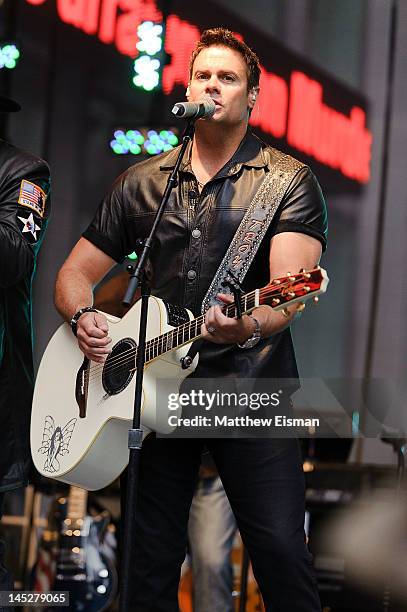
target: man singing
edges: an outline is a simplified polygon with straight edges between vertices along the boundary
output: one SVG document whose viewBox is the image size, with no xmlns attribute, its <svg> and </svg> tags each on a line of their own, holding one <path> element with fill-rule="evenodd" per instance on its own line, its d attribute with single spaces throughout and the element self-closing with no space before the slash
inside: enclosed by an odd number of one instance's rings
<svg viewBox="0 0 407 612">
<path fill-rule="evenodd" d="M 248 119 L 258 96 L 260 71 L 256 53 L 226 30 L 218 28 L 204 32 L 192 55 L 187 100 L 196 101 L 206 95 L 211 97 L 217 106 L 213 117 L 196 122 L 195 134 L 180 169 L 177 183 L 158 231 L 156 245 L 150 257 L 152 294 L 200 313 L 202 302 L 244 214 L 281 154 L 258 139 L 248 129 Z M 246 439 L 230 438 L 204 440 L 215 462 L 248 552 L 267 609 L 276 612 L 319 612 L 320 605 L 309 553 L 304 542 L 304 482 L 298 445 L 296 439 Z M 119 177 L 59 273 L 56 289 L 56 304 L 60 314 L 76 328 L 79 347 L 88 358 L 101 364 L 112 348 L 105 316 L 91 311 L 94 286 L 135 247 L 136 240 L 147 236 L 178 151 L 174 150 L 135 165 Z M 137 520 L 137 548 L 133 571 L 133 608 L 139 612 L 176 612 L 179 570 L 185 555 L 188 516 L 204 443 L 199 439 L 160 439 L 151 434 L 142 445 Z M 279 313 L 264 305 L 239 319 L 226 317 L 219 306 L 212 306 L 206 314 L 202 331 L 204 339 L 196 375 L 202 377 L 294 378 L 298 376 L 289 326 L 296 313 L 295 305 Z M 264 286 L 273 278 L 316 265 L 326 244 L 326 208 L 318 183 L 308 167 L 298 164 L 298 171 L 286 187 L 276 214 L 245 279 L 246 290 Z"/>
</svg>

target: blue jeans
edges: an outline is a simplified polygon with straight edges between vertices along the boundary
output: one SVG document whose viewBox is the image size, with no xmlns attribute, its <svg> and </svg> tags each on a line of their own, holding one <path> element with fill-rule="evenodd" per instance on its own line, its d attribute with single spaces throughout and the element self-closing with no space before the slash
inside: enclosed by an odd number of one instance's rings
<svg viewBox="0 0 407 612">
<path fill-rule="evenodd" d="M 198 483 L 190 510 L 188 529 L 188 535 L 192 560 L 194 612 L 232 612 L 233 608 L 232 594 L 233 584 L 233 573 L 230 561 L 230 556 L 237 527 L 236 521 L 219 476 L 209 478 L 201 478 Z"/>
</svg>

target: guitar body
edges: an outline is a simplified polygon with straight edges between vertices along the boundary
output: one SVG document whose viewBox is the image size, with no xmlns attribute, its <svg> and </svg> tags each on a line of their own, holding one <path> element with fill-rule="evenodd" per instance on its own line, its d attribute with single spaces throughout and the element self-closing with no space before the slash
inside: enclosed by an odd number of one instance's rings
<svg viewBox="0 0 407 612">
<path fill-rule="evenodd" d="M 120 319 L 107 314 L 110 335 L 112 339 L 112 351 L 104 364 L 89 362 L 80 351 L 68 324 L 63 324 L 53 336 L 43 356 L 38 373 L 34 393 L 31 426 L 31 450 L 35 467 L 42 474 L 92 491 L 105 487 L 118 477 L 128 463 L 128 432 L 132 425 L 135 382 L 135 364 L 141 308 L 140 300 Z M 180 361 L 187 353 L 192 341 L 199 338 L 204 315 L 195 318 L 187 309 L 171 305 L 155 297 L 150 297 L 145 352 L 146 361 L 142 391 L 141 424 L 144 434 L 151 432 L 169 433 L 177 427 L 169 427 L 167 402 L 170 393 L 178 393 L 181 382 L 197 367 L 198 355 L 194 359 L 188 369 L 182 369 Z M 261 304 L 267 304 L 277 311 L 297 302 L 302 311 L 305 301 L 325 291 L 328 283 L 326 272 L 318 267 L 308 272 L 302 270 L 298 273 L 274 279 L 264 288 L 255 290 L 240 297 L 241 312 L 248 313 Z M 223 307 L 225 316 L 236 317 L 240 309 L 233 303 Z M 165 391 L 162 385 L 157 389 L 158 379 L 166 379 Z M 172 416 L 181 416 L 181 407 Z"/>
<path fill-rule="evenodd" d="M 57 591 L 68 591 L 70 595 L 70 610 L 77 612 L 100 612 L 108 610 L 113 601 L 117 591 L 117 575 L 114 565 L 100 550 L 102 536 L 106 526 L 103 520 L 87 516 L 84 521 L 83 531 L 86 536 L 60 536 L 60 549 L 53 589 Z M 80 547 L 80 553 L 72 553 L 72 546 Z"/>
<path fill-rule="evenodd" d="M 112 339 L 112 352 L 104 365 L 89 361 L 84 368 L 84 357 L 68 324 L 63 324 L 55 333 L 48 345 L 41 361 L 35 386 L 32 411 L 31 442 L 33 461 L 38 471 L 43 475 L 91 490 L 101 489 L 111 483 L 124 469 L 128 462 L 128 431 L 132 426 L 135 383 L 135 351 L 139 328 L 141 305 L 139 300 L 122 319 L 106 315 L 109 322 L 109 335 Z M 186 371 L 181 368 L 180 359 L 186 355 L 191 342 L 165 353 L 146 364 L 144 374 L 141 425 L 145 435 L 152 431 L 169 433 L 167 402 L 167 391 L 177 393 L 181 382 L 196 368 L 198 356 Z M 151 296 L 149 303 L 149 316 L 146 339 L 151 340 L 176 328 L 168 321 L 193 320 L 193 314 L 185 309 L 169 313 L 167 305 L 160 299 Z M 161 378 L 172 379 L 163 397 L 157 396 L 156 380 Z M 82 390 L 82 399 L 78 399 L 78 395 Z"/>
<path fill-rule="evenodd" d="M 106 510 L 96 515 L 90 515 L 87 510 L 88 491 L 71 486 L 67 497 L 58 497 L 52 504 L 48 518 L 48 527 L 43 531 L 38 551 L 37 561 L 32 571 L 31 588 L 36 591 L 46 593 L 52 590 L 61 591 L 68 591 L 70 596 L 69 609 L 73 611 L 94 612 L 101 612 L 109 609 L 117 593 L 118 582 L 116 568 L 116 541 L 114 533 L 109 530 L 110 517 Z M 54 610 L 52 606 L 44 609 Z"/>
</svg>

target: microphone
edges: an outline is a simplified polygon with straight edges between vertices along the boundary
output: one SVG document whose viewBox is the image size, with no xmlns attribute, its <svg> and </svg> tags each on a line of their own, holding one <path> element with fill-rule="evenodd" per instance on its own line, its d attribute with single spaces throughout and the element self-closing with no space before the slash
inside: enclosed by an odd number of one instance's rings
<svg viewBox="0 0 407 612">
<path fill-rule="evenodd" d="M 184 102 L 176 103 L 172 109 L 172 113 L 178 118 L 207 118 L 211 117 L 215 113 L 216 107 L 215 103 L 212 98 L 206 97 L 200 101 L 194 102 Z"/>
</svg>

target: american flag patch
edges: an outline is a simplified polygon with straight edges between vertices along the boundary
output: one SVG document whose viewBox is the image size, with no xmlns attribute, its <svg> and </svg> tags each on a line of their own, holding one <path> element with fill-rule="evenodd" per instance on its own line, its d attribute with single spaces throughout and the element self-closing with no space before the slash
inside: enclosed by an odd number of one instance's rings
<svg viewBox="0 0 407 612">
<path fill-rule="evenodd" d="M 21 181 L 18 204 L 32 209 L 39 215 L 43 217 L 45 209 L 46 193 L 37 185 L 25 179 Z"/>
</svg>

